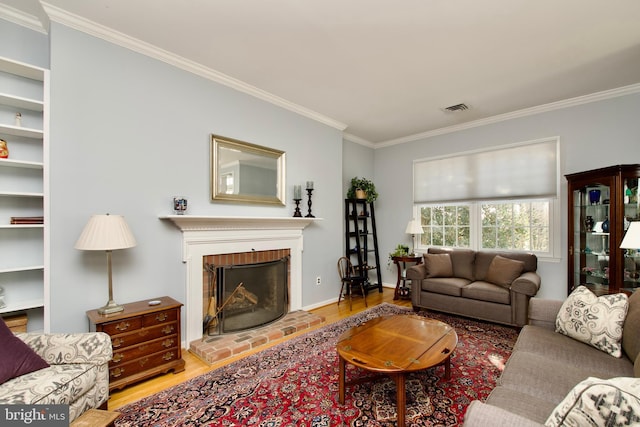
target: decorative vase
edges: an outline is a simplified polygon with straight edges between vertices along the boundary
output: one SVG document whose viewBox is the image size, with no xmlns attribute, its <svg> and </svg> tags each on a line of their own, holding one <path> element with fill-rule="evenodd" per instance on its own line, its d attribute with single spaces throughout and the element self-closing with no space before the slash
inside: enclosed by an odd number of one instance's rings
<svg viewBox="0 0 640 427">
<path fill-rule="evenodd" d="M 0 139 L 0 158 L 5 158 L 5 159 L 9 157 L 9 152 L 6 141 L 2 139 Z"/>
<path fill-rule="evenodd" d="M 585 223 L 586 231 L 593 231 L 594 224 L 595 224 L 594 220 L 592 216 L 587 216 L 585 220 Z"/>
<path fill-rule="evenodd" d="M 607 216 L 602 224 L 602 230 L 604 233 L 608 233 L 609 231 L 609 221 Z"/>
<path fill-rule="evenodd" d="M 601 191 L 597 189 L 594 189 L 589 191 L 589 200 L 591 205 L 597 204 L 601 201 L 600 200 Z"/>
</svg>

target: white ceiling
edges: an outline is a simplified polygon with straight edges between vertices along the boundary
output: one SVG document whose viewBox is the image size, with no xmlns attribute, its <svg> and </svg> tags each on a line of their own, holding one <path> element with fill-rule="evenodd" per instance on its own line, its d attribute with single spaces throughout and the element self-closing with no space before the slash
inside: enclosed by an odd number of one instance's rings
<svg viewBox="0 0 640 427">
<path fill-rule="evenodd" d="M 47 4 L 132 37 L 236 79 L 253 88 L 329 119 L 339 127 L 343 124 L 348 138 L 359 143 L 385 145 L 450 127 L 563 100 L 634 85 L 624 90 L 640 91 L 640 0 L 314 0 L 45 0 Z M 0 0 L 0 2 L 39 17 L 43 15 L 36 0 Z M 463 102 L 471 108 L 465 112 L 447 113 L 442 108 Z"/>
</svg>

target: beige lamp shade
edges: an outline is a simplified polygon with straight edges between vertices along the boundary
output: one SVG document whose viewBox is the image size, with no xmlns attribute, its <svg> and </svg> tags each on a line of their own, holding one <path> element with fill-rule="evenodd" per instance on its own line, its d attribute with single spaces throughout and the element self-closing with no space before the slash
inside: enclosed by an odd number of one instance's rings
<svg viewBox="0 0 640 427">
<path fill-rule="evenodd" d="M 419 234 L 423 234 L 423 229 L 420 223 L 416 220 L 410 220 L 408 224 L 405 231 L 408 234 L 413 234 L 411 235 Z"/>
<path fill-rule="evenodd" d="M 106 305 L 98 309 L 98 313 L 105 315 L 116 313 L 124 310 L 124 306 L 117 304 L 113 298 L 112 273 L 112 251 L 122 249 L 130 248 L 136 245 L 136 241 L 123 217 L 119 215 L 107 215 L 94 215 L 89 220 L 76 243 L 75 248 L 80 250 L 95 251 L 101 250 L 106 252 L 107 258 L 108 280 L 108 289 L 109 299 Z"/>
<path fill-rule="evenodd" d="M 136 241 L 123 216 L 106 214 L 104 215 L 93 215 L 88 221 L 75 245 L 75 249 L 86 250 L 114 250 L 130 248 L 136 246 Z"/>
<path fill-rule="evenodd" d="M 634 221 L 636 222 L 631 222 L 621 243 L 620 248 L 625 249 L 640 249 L 640 221 Z"/>
</svg>

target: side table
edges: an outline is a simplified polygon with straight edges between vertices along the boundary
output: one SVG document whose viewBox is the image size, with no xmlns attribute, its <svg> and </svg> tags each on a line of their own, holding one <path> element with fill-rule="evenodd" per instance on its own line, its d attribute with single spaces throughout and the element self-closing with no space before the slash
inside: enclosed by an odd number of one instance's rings
<svg viewBox="0 0 640 427">
<path fill-rule="evenodd" d="M 397 300 L 401 298 L 410 298 L 410 292 L 405 293 L 400 289 L 408 289 L 406 285 L 406 273 L 407 263 L 414 263 L 417 265 L 422 262 L 422 256 L 407 255 L 405 256 L 398 256 L 392 257 L 393 262 L 397 267 L 397 281 L 394 294 L 394 300 Z"/>
<path fill-rule="evenodd" d="M 107 315 L 101 315 L 95 309 L 87 312 L 90 323 L 90 330 L 106 333 L 112 337 L 113 357 L 109 364 L 109 392 L 156 375 L 170 371 L 179 372 L 184 370 L 185 363 L 181 355 L 180 315 L 183 304 L 167 296 L 154 299 L 124 304 L 124 311 Z"/>
</svg>

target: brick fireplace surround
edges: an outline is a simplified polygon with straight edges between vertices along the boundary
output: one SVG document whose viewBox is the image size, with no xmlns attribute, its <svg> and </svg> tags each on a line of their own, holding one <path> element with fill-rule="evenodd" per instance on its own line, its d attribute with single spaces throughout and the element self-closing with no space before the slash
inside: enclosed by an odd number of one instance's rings
<svg viewBox="0 0 640 427">
<path fill-rule="evenodd" d="M 274 251 L 288 249 L 290 254 L 289 295 L 289 313 L 299 311 L 302 307 L 302 271 L 303 229 L 317 219 L 311 218 L 269 217 L 225 217 L 182 215 L 167 215 L 159 218 L 170 220 L 182 231 L 183 261 L 186 265 L 186 285 L 184 307 L 183 346 L 188 348 L 190 343 L 202 340 L 203 300 L 203 283 L 207 280 L 203 267 L 203 257 L 214 255 L 247 252 Z"/>
</svg>

